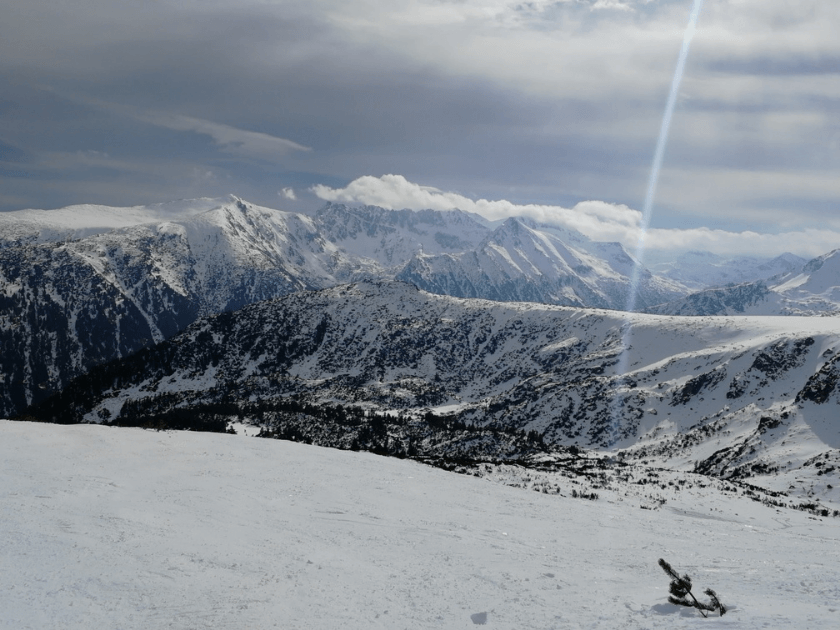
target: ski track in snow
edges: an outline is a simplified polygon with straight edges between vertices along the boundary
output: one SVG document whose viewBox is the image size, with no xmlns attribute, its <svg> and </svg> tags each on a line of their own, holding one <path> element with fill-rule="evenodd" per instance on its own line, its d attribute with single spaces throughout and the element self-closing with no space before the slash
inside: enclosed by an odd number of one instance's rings
<svg viewBox="0 0 840 630">
<path fill-rule="evenodd" d="M 840 578 L 838 521 L 768 508 L 747 499 L 711 494 L 659 510 L 639 510 L 638 504 L 609 500 L 589 501 L 542 494 L 422 466 L 415 462 L 239 436 L 0 422 L 0 469 L 4 483 L 0 492 L 0 629 L 174 628 L 414 629 L 421 628 L 630 628 L 837 628 Z M 705 619 L 667 603 L 668 580 L 656 563 L 661 556 L 693 577 L 697 593 L 713 587 L 730 610 L 726 617 Z"/>
</svg>

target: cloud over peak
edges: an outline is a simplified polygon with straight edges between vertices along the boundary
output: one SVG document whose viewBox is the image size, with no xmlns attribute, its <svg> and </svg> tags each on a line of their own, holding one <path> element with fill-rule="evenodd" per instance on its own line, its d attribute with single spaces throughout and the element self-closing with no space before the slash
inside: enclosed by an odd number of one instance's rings
<svg viewBox="0 0 840 630">
<path fill-rule="evenodd" d="M 557 205 L 533 204 L 519 204 L 506 200 L 472 199 L 461 194 L 411 182 L 402 175 L 389 174 L 379 177 L 367 175 L 357 178 L 341 189 L 319 184 L 311 187 L 310 191 L 325 201 L 374 205 L 393 210 L 402 209 L 462 210 L 478 214 L 490 220 L 499 220 L 516 216 L 528 217 L 542 223 L 574 229 L 597 241 L 619 241 L 630 251 L 634 251 L 639 240 L 642 213 L 625 205 L 593 200 L 580 202 L 569 208 Z M 840 240 L 840 231 L 810 229 L 773 234 L 745 231 L 738 232 L 703 227 L 687 229 L 650 228 L 645 235 L 646 248 L 660 251 L 676 251 L 699 250 L 725 255 L 749 255 L 772 256 L 788 252 L 803 256 L 816 256 L 836 248 Z"/>
</svg>

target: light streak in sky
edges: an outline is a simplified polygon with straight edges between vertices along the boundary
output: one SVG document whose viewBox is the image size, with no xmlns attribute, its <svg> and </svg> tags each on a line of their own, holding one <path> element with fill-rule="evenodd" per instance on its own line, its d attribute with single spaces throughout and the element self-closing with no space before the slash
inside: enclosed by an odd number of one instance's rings
<svg viewBox="0 0 840 630">
<path fill-rule="evenodd" d="M 659 133 L 658 140 L 650 172 L 636 247 L 634 253 L 635 262 L 631 275 L 625 312 L 631 313 L 635 310 L 642 271 L 645 248 L 645 241 L 651 218 L 658 180 L 668 139 L 669 132 L 691 42 L 694 35 L 703 0 L 694 0 L 687 28 L 684 33 L 682 45 L 672 82 Z M 632 338 L 632 323 L 629 315 L 622 329 L 621 351 L 615 373 L 621 378 L 626 372 Z M 613 401 L 612 417 L 613 421 L 613 429 L 617 428 L 620 403 L 617 391 Z"/>
<path fill-rule="evenodd" d="M 635 309 L 644 253 L 646 235 L 650 223 L 656 190 L 677 98 L 683 75 L 691 41 L 692 41 L 703 0 L 695 0 L 687 28 L 684 34 L 683 41 L 661 125 L 655 153 L 650 172 L 636 248 L 634 253 L 636 261 L 631 277 L 630 289 L 625 310 L 632 313 Z"/>
</svg>

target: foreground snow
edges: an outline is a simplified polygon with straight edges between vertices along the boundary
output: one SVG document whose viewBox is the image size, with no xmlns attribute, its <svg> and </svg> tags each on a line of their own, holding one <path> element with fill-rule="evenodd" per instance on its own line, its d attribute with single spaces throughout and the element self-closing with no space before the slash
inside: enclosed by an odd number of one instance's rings
<svg viewBox="0 0 840 630">
<path fill-rule="evenodd" d="M 239 628 L 408 628 L 471 628 L 483 621 L 488 628 L 835 628 L 840 612 L 840 521 L 773 509 L 734 496 L 692 494 L 652 511 L 614 494 L 595 502 L 527 491 L 394 459 L 240 436 L 115 429 L 98 426 L 59 426 L 0 421 L 0 611 L 0 628 Z M 725 617 L 705 619 L 667 604 L 667 579 L 655 562 L 660 556 L 693 577 L 698 590 L 712 586 L 731 609 Z"/>
</svg>

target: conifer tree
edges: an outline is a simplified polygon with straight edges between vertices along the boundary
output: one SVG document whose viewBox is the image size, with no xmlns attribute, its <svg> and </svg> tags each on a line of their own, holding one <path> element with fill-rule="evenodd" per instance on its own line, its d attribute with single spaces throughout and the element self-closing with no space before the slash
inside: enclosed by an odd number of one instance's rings
<svg viewBox="0 0 840 630">
<path fill-rule="evenodd" d="M 710 598 L 710 602 L 699 602 L 691 592 L 692 586 L 691 578 L 687 575 L 680 576 L 677 571 L 673 569 L 669 563 L 660 558 L 658 562 L 660 566 L 671 579 L 668 601 L 673 604 L 683 606 L 697 608 L 704 617 L 708 616 L 705 611 L 713 611 L 718 610 L 721 617 L 725 614 L 726 610 L 725 606 L 720 602 L 715 592 L 711 589 L 707 589 L 703 592 Z"/>
</svg>

